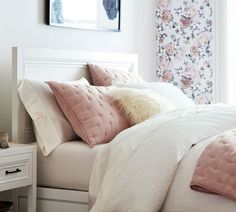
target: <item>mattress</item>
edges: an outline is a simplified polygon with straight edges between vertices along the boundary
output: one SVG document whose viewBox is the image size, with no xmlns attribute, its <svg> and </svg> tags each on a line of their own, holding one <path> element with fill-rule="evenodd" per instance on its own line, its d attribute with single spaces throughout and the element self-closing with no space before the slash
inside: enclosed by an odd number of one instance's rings
<svg viewBox="0 0 236 212">
<path fill-rule="evenodd" d="M 69 141 L 71 142 L 66 142 L 60 145 L 48 156 L 44 156 L 38 147 L 37 176 L 38 186 L 44 187 L 57 188 L 77 190 L 88 191 L 89 186 L 89 182 L 94 160 L 97 152 L 101 148 L 103 148 L 106 144 L 96 146 L 92 148 L 85 143 L 81 141 Z"/>
</svg>

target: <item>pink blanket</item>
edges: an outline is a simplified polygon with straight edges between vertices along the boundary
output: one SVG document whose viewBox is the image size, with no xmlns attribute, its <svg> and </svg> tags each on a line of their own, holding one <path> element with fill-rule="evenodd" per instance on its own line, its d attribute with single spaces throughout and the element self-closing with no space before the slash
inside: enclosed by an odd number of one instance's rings
<svg viewBox="0 0 236 212">
<path fill-rule="evenodd" d="M 225 197 L 236 201 L 236 129 L 234 129 L 224 133 L 221 135 L 217 136 L 215 140 L 207 146 L 201 155 L 196 166 L 190 186 L 194 190 L 203 192 L 219 194 Z"/>
</svg>

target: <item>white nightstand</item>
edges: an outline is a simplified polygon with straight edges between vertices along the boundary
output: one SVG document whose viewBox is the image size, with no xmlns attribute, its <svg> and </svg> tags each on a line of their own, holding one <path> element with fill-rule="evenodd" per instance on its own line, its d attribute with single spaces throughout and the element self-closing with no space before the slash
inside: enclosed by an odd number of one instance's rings
<svg viewBox="0 0 236 212">
<path fill-rule="evenodd" d="M 27 191 L 28 201 L 28 212 L 36 212 L 36 145 L 32 144 L 11 144 L 10 142 L 10 147 L 7 149 L 0 149 L 0 192 L 12 189 L 17 189 L 13 191 L 13 196 L 15 200 L 14 204 L 16 205 L 14 207 L 17 211 L 18 207 L 18 192 L 17 188 L 25 187 Z"/>
</svg>

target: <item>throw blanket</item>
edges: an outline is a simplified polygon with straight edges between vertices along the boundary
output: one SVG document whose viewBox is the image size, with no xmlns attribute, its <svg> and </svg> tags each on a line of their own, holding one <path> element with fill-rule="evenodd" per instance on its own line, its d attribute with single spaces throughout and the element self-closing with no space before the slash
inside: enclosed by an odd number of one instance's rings
<svg viewBox="0 0 236 212">
<path fill-rule="evenodd" d="M 158 116 L 156 116 L 144 122 L 122 132 L 106 147 L 98 152 L 91 177 L 90 186 L 90 200 L 92 212 L 111 211 L 148 212 L 159 211 L 165 199 L 165 197 L 170 186 L 179 162 L 192 145 L 200 141 L 236 127 L 236 107 L 229 107 L 221 105 L 222 106 L 197 106 L 177 110 Z"/>
<path fill-rule="evenodd" d="M 201 192 L 221 194 L 221 195 L 233 200 L 236 200 L 236 129 L 233 129 L 222 134 L 216 137 L 213 142 L 208 145 L 203 152 L 200 157 L 196 166 L 190 186 L 193 190 L 201 191 Z"/>
</svg>

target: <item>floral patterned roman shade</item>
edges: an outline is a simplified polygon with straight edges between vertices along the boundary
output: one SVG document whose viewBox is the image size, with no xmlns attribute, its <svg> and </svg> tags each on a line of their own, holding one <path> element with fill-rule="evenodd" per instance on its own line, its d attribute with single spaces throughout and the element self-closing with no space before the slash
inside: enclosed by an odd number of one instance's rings
<svg viewBox="0 0 236 212">
<path fill-rule="evenodd" d="M 213 31 L 213 9 L 210 0 L 158 0 L 158 5 L 156 14 L 157 20 L 157 74 L 158 80 L 163 81 L 170 82 L 179 87 L 191 98 L 197 103 L 202 104 L 208 104 L 212 102 L 213 98 L 213 71 L 212 67 L 213 63 Z"/>
</svg>

